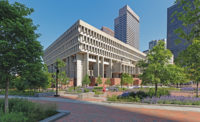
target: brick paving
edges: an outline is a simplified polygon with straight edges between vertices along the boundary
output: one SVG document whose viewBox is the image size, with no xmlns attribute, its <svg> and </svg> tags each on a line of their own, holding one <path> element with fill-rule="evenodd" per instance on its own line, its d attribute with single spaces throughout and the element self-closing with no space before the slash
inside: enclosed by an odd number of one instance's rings
<svg viewBox="0 0 200 122">
<path fill-rule="evenodd" d="M 39 98 L 31 97 L 24 97 L 10 96 L 10 98 L 26 98 L 33 101 L 38 102 L 45 104 L 52 103 L 56 104 L 59 110 L 67 110 L 71 112 L 71 114 L 56 121 L 59 122 L 200 122 L 200 108 L 191 107 L 187 107 L 167 106 L 145 105 L 129 104 L 111 104 L 99 102 L 94 102 L 80 101 L 71 99 L 61 98 L 53 98 L 37 97 Z M 0 96 L 1 99 L 4 96 Z"/>
<path fill-rule="evenodd" d="M 71 114 L 56 121 L 59 122 L 200 122 L 200 112 L 184 111 L 180 111 L 164 110 L 156 109 L 138 108 L 127 106 L 119 105 L 121 106 L 113 106 L 103 105 L 91 104 L 73 103 L 63 102 L 59 102 L 39 101 L 42 103 L 55 103 L 58 107 L 58 109 L 65 110 L 67 110 L 71 112 Z"/>
</svg>

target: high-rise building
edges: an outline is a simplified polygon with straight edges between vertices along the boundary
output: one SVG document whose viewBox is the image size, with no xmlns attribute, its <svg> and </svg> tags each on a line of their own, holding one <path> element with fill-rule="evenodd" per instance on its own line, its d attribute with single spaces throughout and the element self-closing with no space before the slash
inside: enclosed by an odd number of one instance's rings
<svg viewBox="0 0 200 122">
<path fill-rule="evenodd" d="M 143 53 L 147 54 L 151 51 L 150 50 L 154 49 L 152 48 L 155 47 L 158 43 L 159 41 L 163 41 L 165 44 L 165 49 L 167 49 L 167 40 L 165 39 L 161 39 L 159 40 L 153 40 L 149 42 L 149 49 L 144 51 L 143 52 Z M 172 55 L 173 56 L 169 59 L 168 63 L 170 64 L 173 64 L 174 60 L 174 55 Z"/>
<path fill-rule="evenodd" d="M 153 47 L 157 45 L 160 40 L 152 40 L 152 41 L 149 42 L 149 50 L 153 49 Z M 167 48 L 167 43 L 166 39 L 161 39 L 161 41 L 164 41 L 165 43 L 165 48 Z"/>
<path fill-rule="evenodd" d="M 107 27 L 103 26 L 101 29 L 102 31 L 114 37 L 114 31 L 111 29 Z"/>
<path fill-rule="evenodd" d="M 127 5 L 125 6 L 119 10 L 119 16 L 115 19 L 114 24 L 115 37 L 120 40 L 138 49 L 139 49 L 139 23 L 140 19 L 138 15 Z"/>
<path fill-rule="evenodd" d="M 185 40 L 180 38 L 174 31 L 179 28 L 182 27 L 184 31 L 189 33 L 191 29 L 191 27 L 185 27 L 181 24 L 184 24 L 179 20 L 178 19 L 176 16 L 172 16 L 174 12 L 182 12 L 184 11 L 181 6 L 177 3 L 178 4 L 175 4 L 167 9 L 167 47 L 173 54 L 175 59 L 176 57 L 177 59 L 178 54 L 182 51 L 186 49 L 190 43 L 189 43 Z M 176 40 L 180 40 L 181 42 L 179 43 L 178 44 Z"/>
</svg>

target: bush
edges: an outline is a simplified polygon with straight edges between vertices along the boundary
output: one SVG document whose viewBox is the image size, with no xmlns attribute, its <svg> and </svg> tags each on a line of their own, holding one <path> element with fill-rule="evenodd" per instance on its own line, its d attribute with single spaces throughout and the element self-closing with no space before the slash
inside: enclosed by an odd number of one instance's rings
<svg viewBox="0 0 200 122">
<path fill-rule="evenodd" d="M 57 113 L 56 108 L 56 106 L 51 104 L 44 104 L 46 105 L 42 104 L 43 105 L 36 103 L 34 103 L 30 101 L 23 99 L 9 99 L 9 111 L 12 112 L 7 115 L 4 116 L 15 116 L 18 112 L 19 114 L 21 113 L 26 117 L 28 122 L 31 121 L 38 121 L 50 116 L 51 116 Z M 2 112 L 3 111 L 4 105 L 4 99 L 0 99 L 0 104 Z M 18 115 L 21 116 L 23 115 Z M 6 117 L 5 118 L 6 120 Z"/>
<path fill-rule="evenodd" d="M 170 93 L 167 89 L 163 88 L 159 88 L 157 91 L 157 96 L 155 97 L 165 96 L 169 96 L 170 94 Z M 155 89 L 154 88 L 150 88 L 148 92 L 148 96 L 151 97 L 155 96 Z"/>
<path fill-rule="evenodd" d="M 74 91 L 74 87 L 70 87 L 66 90 L 69 92 L 73 92 Z"/>
<path fill-rule="evenodd" d="M 119 88 L 119 91 L 126 91 L 128 89 L 126 88 Z"/>
<path fill-rule="evenodd" d="M 94 87 L 95 90 L 102 90 L 104 88 L 102 87 Z"/>
<path fill-rule="evenodd" d="M 116 95 L 112 95 L 111 97 L 107 97 L 107 100 L 110 101 L 118 101 L 118 96 Z"/>
<path fill-rule="evenodd" d="M 12 112 L 7 114 L 1 113 L 0 122 L 25 122 L 29 119 L 21 112 Z"/>
<path fill-rule="evenodd" d="M 102 91 L 95 91 L 95 95 L 105 94 L 102 92 Z"/>
<path fill-rule="evenodd" d="M 85 93 L 89 92 L 89 89 L 85 88 L 84 91 Z"/>
</svg>

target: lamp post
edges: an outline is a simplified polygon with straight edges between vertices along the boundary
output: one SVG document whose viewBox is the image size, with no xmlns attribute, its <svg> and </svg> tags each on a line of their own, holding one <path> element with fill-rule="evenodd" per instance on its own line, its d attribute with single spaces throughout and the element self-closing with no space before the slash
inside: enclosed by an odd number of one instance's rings
<svg viewBox="0 0 200 122">
<path fill-rule="evenodd" d="M 58 97 L 59 97 L 58 92 L 58 75 L 59 71 L 58 66 L 58 62 L 56 62 L 56 67 L 55 65 L 56 73 L 56 94 L 53 96 Z"/>
</svg>

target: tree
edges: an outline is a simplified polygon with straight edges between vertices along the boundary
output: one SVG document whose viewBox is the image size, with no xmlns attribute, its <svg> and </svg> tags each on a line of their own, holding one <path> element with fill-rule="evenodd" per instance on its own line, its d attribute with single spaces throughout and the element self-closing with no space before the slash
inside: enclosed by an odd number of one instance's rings
<svg viewBox="0 0 200 122">
<path fill-rule="evenodd" d="M 60 83 L 61 84 L 68 84 L 66 83 L 70 80 L 69 79 L 66 74 L 66 70 L 64 69 L 66 69 L 66 65 L 65 62 L 60 59 L 57 59 L 58 67 L 59 71 L 58 76 L 58 80 Z"/>
<path fill-rule="evenodd" d="M 179 12 L 175 11 L 172 16 L 176 16 L 182 23 L 183 27 L 187 29 L 187 31 L 181 27 L 177 28 L 175 31 L 175 33 L 177 33 L 179 37 L 186 40 L 191 43 L 195 38 L 198 39 L 200 39 L 200 15 L 199 17 L 200 9 L 200 1 L 198 0 L 176 0 L 176 2 L 179 6 L 183 11 Z M 181 42 L 178 40 L 177 40 L 177 41 Z M 172 22 L 174 21 L 173 19 Z"/>
<path fill-rule="evenodd" d="M 5 93 L 5 106 L 4 110 L 6 114 L 8 111 L 8 91 L 10 82 L 15 78 L 16 74 L 20 76 L 22 76 L 27 67 L 41 61 L 41 57 L 43 53 L 41 44 L 37 41 L 39 34 L 36 34 L 35 31 L 38 28 L 33 23 L 31 18 L 27 17 L 34 11 L 32 8 L 28 8 L 24 5 L 16 2 L 14 4 L 10 4 L 7 0 L 1 0 L 0 3 L 0 57 L 0 76 L 6 92 Z"/>
<path fill-rule="evenodd" d="M 123 73 L 121 79 L 121 87 L 122 89 L 122 85 L 129 84 L 133 83 L 133 77 L 127 73 Z"/>
<path fill-rule="evenodd" d="M 189 81 L 186 73 L 184 68 L 177 65 L 172 64 L 168 64 L 170 65 L 167 65 L 166 73 L 165 77 L 166 77 L 165 81 L 168 85 L 169 83 L 173 84 L 177 84 L 177 88 L 178 86 L 178 84 L 185 83 L 187 83 Z"/>
<path fill-rule="evenodd" d="M 106 85 L 110 85 L 111 83 L 110 78 L 107 78 L 106 82 L 105 83 Z"/>
<path fill-rule="evenodd" d="M 52 85 L 52 83 L 56 82 L 55 81 L 53 77 L 53 73 L 49 73 L 48 70 L 47 66 L 48 65 L 44 64 L 44 75 L 48 76 L 47 77 L 47 79 L 48 85 L 46 86 L 50 88 Z"/>
<path fill-rule="evenodd" d="M 90 84 L 91 82 L 88 74 L 86 74 L 83 79 L 82 84 L 86 86 Z"/>
<path fill-rule="evenodd" d="M 163 41 L 159 41 L 157 45 L 151 50 L 150 51 L 147 55 L 146 59 L 144 60 L 139 61 L 138 66 L 143 69 L 143 74 L 142 74 L 139 76 L 142 80 L 144 85 L 146 83 L 151 83 L 155 85 L 155 96 L 157 96 L 157 88 L 159 83 L 164 83 L 166 73 L 165 75 L 167 64 L 169 60 L 172 56 L 171 52 L 167 49 L 165 49 L 165 43 Z"/>
<path fill-rule="evenodd" d="M 32 63 L 27 65 L 25 69 L 23 70 L 21 76 L 20 74 L 21 78 L 21 81 L 25 83 L 26 86 L 27 84 L 27 88 L 36 90 L 37 89 L 43 88 L 47 88 L 49 83 L 48 78 L 47 70 L 44 65 L 40 62 L 33 64 Z"/>
<path fill-rule="evenodd" d="M 101 76 L 98 76 L 97 81 L 98 86 L 100 84 L 102 84 L 102 80 Z"/>
<path fill-rule="evenodd" d="M 188 46 L 188 48 L 182 52 L 180 54 L 178 61 L 181 66 L 185 67 L 186 70 L 189 75 L 189 78 L 194 81 L 195 81 L 197 86 L 196 87 L 196 97 L 200 96 L 198 94 L 198 89 L 200 88 L 198 88 L 200 80 L 200 40 L 194 40 L 192 44 Z"/>
</svg>

